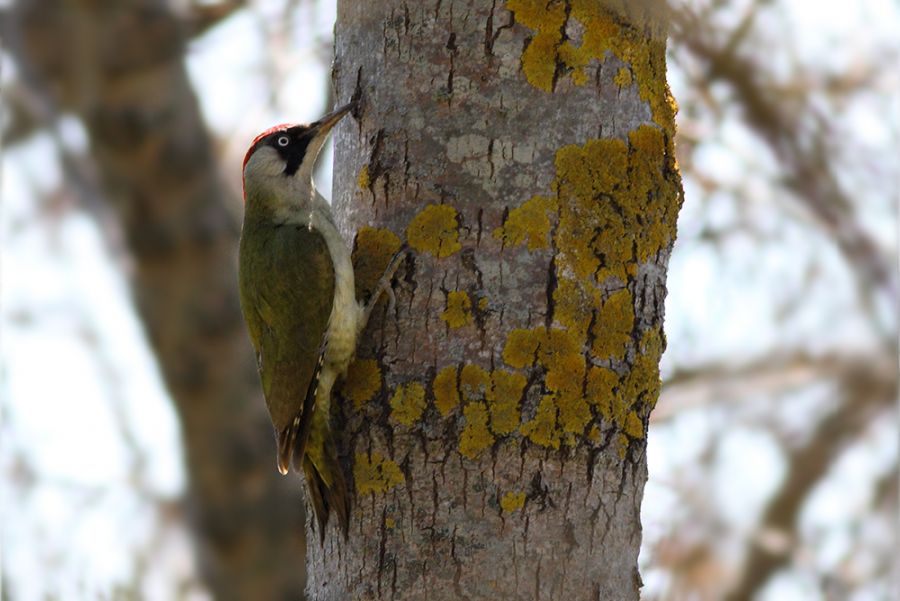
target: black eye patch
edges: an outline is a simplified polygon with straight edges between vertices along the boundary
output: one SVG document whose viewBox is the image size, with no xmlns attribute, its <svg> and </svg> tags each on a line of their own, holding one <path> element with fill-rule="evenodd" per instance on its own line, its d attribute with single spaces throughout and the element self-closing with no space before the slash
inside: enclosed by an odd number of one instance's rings
<svg viewBox="0 0 900 601">
<path fill-rule="evenodd" d="M 302 163 L 304 157 L 308 146 L 312 138 L 311 132 L 294 129 L 289 129 L 278 133 L 272 136 L 270 145 L 275 148 L 286 163 L 284 174 L 288 176 L 293 176 L 297 171 Z"/>
</svg>

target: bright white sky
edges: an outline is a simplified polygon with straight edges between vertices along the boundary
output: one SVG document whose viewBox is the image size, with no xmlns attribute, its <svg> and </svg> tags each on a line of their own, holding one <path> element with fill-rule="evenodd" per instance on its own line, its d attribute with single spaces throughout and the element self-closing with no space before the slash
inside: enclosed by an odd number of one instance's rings
<svg viewBox="0 0 900 601">
<path fill-rule="evenodd" d="M 176 501 L 184 486 L 177 422 L 128 295 L 126 276 L 104 245 L 94 221 L 57 193 L 61 172 L 51 138 L 42 134 L 3 156 L 2 213 L 0 393 L 2 397 L 2 479 L 4 574 L 18 600 L 42 599 L 47 592 L 67 600 L 104 597 L 114 586 L 131 581 L 135 549 L 155 556 L 142 585 L 144 599 L 172 599 L 179 580 L 190 579 L 194 569 L 186 537 L 178 527 L 159 527 L 165 514 L 134 490 L 134 461 L 145 459 L 138 485 L 166 504 Z M 679 242 L 670 264 L 666 325 L 669 341 L 663 371 L 723 358 L 736 362 L 766 354 L 779 345 L 795 347 L 813 339 L 817 350 L 863 346 L 872 340 L 863 318 L 830 319 L 856 303 L 852 276 L 827 240 L 812 237 L 800 218 L 786 219 L 767 185 L 751 180 L 743 201 L 768 233 L 787 242 L 790 248 L 736 239 L 717 252 L 695 238 L 706 224 L 725 226 L 738 220 L 737 202 L 729 194 L 703 206 L 691 200 L 702 194 L 694 181 L 686 181 L 687 200 L 680 221 Z M 302 15 L 299 26 L 279 31 L 282 1 L 259 1 L 260 13 L 242 12 L 191 46 L 187 61 L 209 125 L 235 147 L 225 148 L 226 168 L 237 174 L 244 143 L 273 122 L 315 120 L 322 112 L 328 73 L 317 58 L 322 49 L 305 36 L 312 21 L 319 40 L 329 40 L 335 9 L 328 1 Z M 670 484 L 717 436 L 720 440 L 711 499 L 735 529 L 748 529 L 785 472 L 779 444 L 762 429 L 741 428 L 723 436 L 725 412 L 693 411 L 654 430 L 649 446 L 650 476 L 644 506 L 645 537 L 651 542 L 666 533 L 668 520 L 680 510 Z M 856 3 L 796 0 L 785 3 L 799 59 L 836 71 L 856 64 L 884 39 L 900 39 L 897 3 L 879 0 Z M 849 452 L 817 494 L 804 518 L 808 528 L 824 529 L 821 561 L 839 556 L 848 539 L 840 524 L 867 505 L 867 484 L 896 459 L 896 425 L 888 423 L 871 444 Z M 726 119 L 724 126 L 707 131 L 695 157 L 700 169 L 729 184 L 746 185 L 748 170 L 765 176 L 776 168 L 766 150 L 734 119 Z M 866 133 L 864 143 L 897 154 L 880 120 L 888 106 L 878 94 L 846 109 L 844 125 Z M 870 185 L 873 196 L 872 228 L 886 241 L 897 236 L 891 204 Z M 784 578 L 770 586 L 767 599 L 816 599 L 818 594 L 796 578 Z M 67 145 L 84 146 L 84 131 L 71 119 L 60 128 Z M 795 305 L 791 329 L 785 332 L 776 319 L 786 305 Z M 661 575 L 645 571 L 646 593 L 665 589 Z M 670 77 L 676 97 L 687 93 L 685 79 L 674 69 Z M 269 75 L 283 83 L 271 99 L 262 95 Z M 264 32 L 278 43 L 273 57 L 263 56 Z M 827 398 L 827 390 L 811 390 L 798 403 Z M 813 267 L 819 271 L 812 288 L 804 280 Z M 319 185 L 328 196 L 330 169 Z M 50 195 L 57 201 L 39 206 L 37 199 Z M 203 599 L 202 592 L 192 588 L 188 598 Z M 3 62 L 4 80 L 10 76 L 9 62 Z M 795 302 L 805 294 L 812 302 Z"/>
</svg>

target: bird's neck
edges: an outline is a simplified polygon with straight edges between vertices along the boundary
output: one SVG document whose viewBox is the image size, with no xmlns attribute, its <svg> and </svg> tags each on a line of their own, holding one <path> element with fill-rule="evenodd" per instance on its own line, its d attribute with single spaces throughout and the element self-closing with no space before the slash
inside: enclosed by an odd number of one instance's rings
<svg viewBox="0 0 900 601">
<path fill-rule="evenodd" d="M 256 219 L 309 226 L 314 222 L 312 217 L 314 213 L 323 215 L 330 220 L 330 206 L 317 190 L 311 180 L 307 183 L 295 178 L 287 178 L 279 185 L 279 189 L 274 189 L 270 186 L 245 185 L 245 219 Z"/>
</svg>

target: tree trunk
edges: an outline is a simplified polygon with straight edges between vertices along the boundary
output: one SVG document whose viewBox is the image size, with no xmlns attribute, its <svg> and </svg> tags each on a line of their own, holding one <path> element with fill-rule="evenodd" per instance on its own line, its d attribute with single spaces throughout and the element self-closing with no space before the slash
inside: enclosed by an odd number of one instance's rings
<svg viewBox="0 0 900 601">
<path fill-rule="evenodd" d="M 52 92 L 52 102 L 84 121 L 104 193 L 121 224 L 134 268 L 132 282 L 138 309 L 181 420 L 189 477 L 188 509 L 204 580 L 216 599 L 301 599 L 304 581 L 302 515 L 296 481 L 281 479 L 275 468 L 273 435 L 259 387 L 255 359 L 240 315 L 237 292 L 236 261 L 239 227 L 236 204 L 220 178 L 217 162 L 182 60 L 187 41 L 184 23 L 165 0 L 89 3 L 66 0 L 22 0 L 16 4 L 5 32 L 19 39 L 10 47 L 17 60 L 21 77 Z"/>
<path fill-rule="evenodd" d="M 638 599 L 639 508 L 646 475 L 646 422 L 658 395 L 666 268 L 682 196 L 673 150 L 674 109 L 665 84 L 665 25 L 650 3 L 443 0 L 427 3 L 339 2 L 335 72 L 339 100 L 362 94 L 356 123 L 346 119 L 337 135 L 334 197 L 344 234 L 353 239 L 359 289 L 363 295 L 403 238 L 413 251 L 396 279 L 397 304 L 372 322 L 344 386 L 344 450 L 355 493 L 348 540 L 331 528 L 323 546 L 309 546 L 309 593 L 313 599 Z"/>
</svg>

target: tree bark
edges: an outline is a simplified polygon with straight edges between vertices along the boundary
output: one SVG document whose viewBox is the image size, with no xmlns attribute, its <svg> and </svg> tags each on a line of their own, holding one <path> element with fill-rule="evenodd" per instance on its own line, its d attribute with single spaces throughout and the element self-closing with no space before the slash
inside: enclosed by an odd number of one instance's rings
<svg viewBox="0 0 900 601">
<path fill-rule="evenodd" d="M 648 416 L 658 396 L 666 269 L 682 195 L 673 149 L 674 109 L 665 81 L 665 24 L 655 3 L 515 0 L 489 2 L 454 0 L 420 3 L 374 0 L 338 3 L 335 76 L 338 99 L 361 95 L 357 121 L 345 120 L 337 133 L 334 199 L 343 233 L 353 241 L 359 287 L 363 296 L 403 238 L 413 251 L 395 281 L 397 306 L 371 323 L 343 389 L 343 448 L 355 493 L 348 539 L 331 527 L 324 544 L 309 547 L 309 595 L 315 599 L 638 599 L 639 507 L 646 475 L 645 445 Z"/>
<path fill-rule="evenodd" d="M 188 511 L 204 579 L 216 599 L 300 599 L 304 587 L 302 515 L 296 481 L 283 480 L 276 472 L 274 440 L 259 387 L 255 360 L 239 311 L 236 274 L 239 202 L 221 181 L 217 161 L 183 63 L 187 31 L 169 3 L 162 0 L 87 3 L 67 0 L 24 0 L 17 3 L 5 26 L 21 76 L 48 94 L 59 109 L 76 115 L 84 122 L 104 195 L 121 225 L 133 266 L 132 283 L 137 306 L 180 418 L 189 477 Z"/>
</svg>

